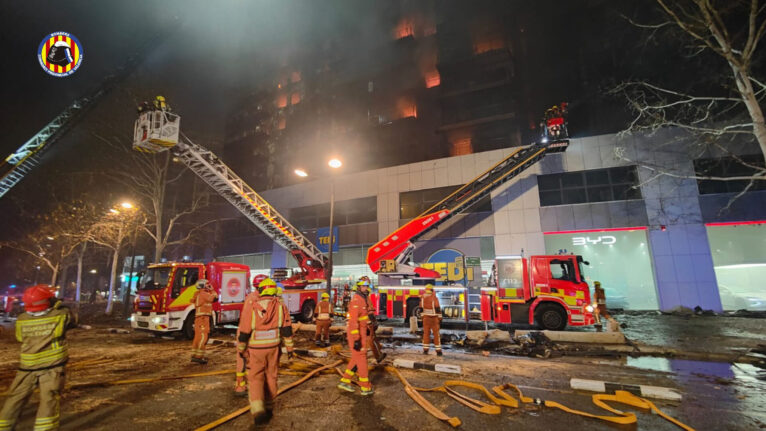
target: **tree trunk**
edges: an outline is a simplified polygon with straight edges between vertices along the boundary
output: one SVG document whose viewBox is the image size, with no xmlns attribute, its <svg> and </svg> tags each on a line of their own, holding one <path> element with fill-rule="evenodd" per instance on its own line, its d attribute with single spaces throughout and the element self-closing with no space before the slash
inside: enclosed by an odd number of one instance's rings
<svg viewBox="0 0 766 431">
<path fill-rule="evenodd" d="M 57 264 L 51 267 L 52 271 L 50 286 L 55 287 L 56 285 L 57 278 L 58 274 L 59 264 Z"/>
<path fill-rule="evenodd" d="M 68 272 L 69 264 L 63 264 L 59 272 L 60 276 L 59 277 L 60 288 L 59 293 L 59 297 L 63 299 L 66 295 L 67 286 L 68 280 Z"/>
<path fill-rule="evenodd" d="M 75 297 L 76 307 L 79 312 L 79 306 L 80 306 L 82 283 L 82 276 L 83 262 L 86 249 L 87 245 L 87 242 L 84 242 L 78 254 L 77 265 L 77 271 L 76 288 Z"/>
<path fill-rule="evenodd" d="M 113 302 L 115 291 L 115 287 L 117 275 L 117 269 L 119 254 L 119 248 L 114 250 L 111 262 L 111 271 L 108 296 L 107 305 L 105 313 L 108 315 L 111 315 L 113 311 Z"/>
<path fill-rule="evenodd" d="M 730 65 L 733 70 L 736 84 L 741 97 L 744 102 L 753 123 L 753 133 L 765 158 L 766 158 L 766 124 L 764 121 L 764 115 L 756 97 L 747 71 L 742 70 L 730 62 Z"/>
</svg>

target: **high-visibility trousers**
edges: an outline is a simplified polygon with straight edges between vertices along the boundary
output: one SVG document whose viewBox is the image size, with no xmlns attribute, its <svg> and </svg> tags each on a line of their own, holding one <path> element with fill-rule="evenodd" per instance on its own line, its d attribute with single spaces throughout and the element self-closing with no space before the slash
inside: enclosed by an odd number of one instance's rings
<svg viewBox="0 0 766 431">
<path fill-rule="evenodd" d="M 59 429 L 60 407 L 60 396 L 65 383 L 65 369 L 63 365 L 52 368 L 38 371 L 18 371 L 9 389 L 9 394 L 0 413 L 0 431 L 8 431 L 14 428 L 24 405 L 38 386 L 40 391 L 40 401 L 37 411 L 34 427 L 35 431 L 55 430 Z"/>
<path fill-rule="evenodd" d="M 598 304 L 597 307 L 597 311 L 595 314 L 597 323 L 601 323 L 600 321 L 603 316 L 604 319 L 608 319 L 612 317 L 611 316 L 607 309 L 605 304 Z"/>
<path fill-rule="evenodd" d="M 324 320 L 316 320 L 316 329 L 315 340 L 324 340 L 329 341 L 330 328 L 332 321 L 333 320 L 329 319 Z"/>
<path fill-rule="evenodd" d="M 368 372 L 367 351 L 368 338 L 365 330 L 362 330 L 363 333 L 361 337 L 361 351 L 354 350 L 354 342 L 351 336 L 348 337 L 348 343 L 351 354 L 351 358 L 340 381 L 348 384 L 355 375 L 358 377 L 360 387 L 363 392 L 371 390 L 372 386 L 369 380 Z"/>
<path fill-rule="evenodd" d="M 245 360 L 242 353 L 236 352 L 236 371 L 235 388 L 235 392 L 241 393 L 247 391 L 247 372 Z M 247 352 L 243 353 L 247 355 Z"/>
<path fill-rule="evenodd" d="M 431 335 L 433 335 L 433 343 L 437 351 L 441 351 L 440 334 L 439 335 L 440 325 L 440 320 L 438 316 L 424 315 L 423 318 L 423 338 L 422 345 L 425 352 L 428 352 L 431 342 Z"/>
<path fill-rule="evenodd" d="M 203 358 L 205 357 L 205 351 L 207 343 L 209 337 L 211 316 L 204 315 L 202 316 L 196 316 L 195 319 L 194 326 L 195 334 L 192 345 L 192 357 Z"/>
<path fill-rule="evenodd" d="M 272 410 L 274 401 L 277 395 L 278 388 L 277 384 L 280 346 L 265 348 L 247 348 L 248 372 L 247 376 L 250 406 L 251 415 L 262 413 L 267 410 Z"/>
</svg>

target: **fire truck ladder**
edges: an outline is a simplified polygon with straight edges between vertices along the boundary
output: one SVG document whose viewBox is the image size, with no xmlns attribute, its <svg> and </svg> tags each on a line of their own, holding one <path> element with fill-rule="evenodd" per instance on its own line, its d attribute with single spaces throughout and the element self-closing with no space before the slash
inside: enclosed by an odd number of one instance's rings
<svg viewBox="0 0 766 431">
<path fill-rule="evenodd" d="M 317 247 L 310 241 L 284 217 L 240 178 L 212 152 L 191 141 L 185 135 L 181 134 L 183 139 L 179 139 L 175 147 L 171 150 L 175 156 L 219 194 L 227 200 L 252 222 L 272 239 L 290 252 L 297 259 L 300 266 L 309 272 L 308 279 L 322 279 L 327 259 Z"/>
<path fill-rule="evenodd" d="M 129 57 L 123 66 L 114 73 L 106 77 L 91 95 L 76 100 L 12 154 L 7 157 L 0 165 L 0 198 L 19 182 L 39 164 L 43 153 L 60 139 L 88 111 L 96 105 L 98 101 L 132 73 L 152 46 L 156 46 L 156 42 L 177 28 L 171 26 L 168 30 L 146 42 L 137 53 Z"/>
<path fill-rule="evenodd" d="M 374 272 L 378 272 L 385 261 L 395 261 L 382 270 L 394 277 L 431 277 L 431 271 L 415 268 L 405 264 L 414 248 L 414 242 L 454 216 L 468 209 L 501 185 L 514 178 L 550 153 L 565 151 L 569 143 L 565 138 L 549 143 L 539 143 L 517 149 L 504 159 L 427 210 L 373 246 L 368 250 L 367 263 Z"/>
</svg>

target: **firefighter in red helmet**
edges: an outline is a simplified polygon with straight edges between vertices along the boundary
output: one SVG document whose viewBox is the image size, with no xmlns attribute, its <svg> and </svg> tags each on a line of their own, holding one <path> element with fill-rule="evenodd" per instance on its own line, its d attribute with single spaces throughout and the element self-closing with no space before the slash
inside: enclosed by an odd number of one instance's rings
<svg viewBox="0 0 766 431">
<path fill-rule="evenodd" d="M 37 411 L 34 428 L 38 430 L 51 430 L 59 428 L 61 390 L 64 385 L 64 368 L 68 358 L 68 353 L 65 335 L 67 330 L 77 325 L 75 316 L 55 296 L 55 291 L 48 285 L 37 285 L 27 289 L 23 295 L 25 312 L 18 317 L 15 330 L 16 340 L 22 343 L 19 370 L 9 389 L 8 396 L 0 413 L 0 431 L 13 430 L 24 405 L 34 391 L 39 388 L 40 394 L 40 403 Z"/>
</svg>

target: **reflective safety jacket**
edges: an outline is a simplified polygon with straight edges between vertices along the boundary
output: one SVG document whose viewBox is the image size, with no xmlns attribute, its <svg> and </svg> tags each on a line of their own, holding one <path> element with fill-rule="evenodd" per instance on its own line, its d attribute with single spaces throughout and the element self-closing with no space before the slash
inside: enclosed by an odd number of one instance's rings
<svg viewBox="0 0 766 431">
<path fill-rule="evenodd" d="M 347 326 L 347 334 L 350 340 L 360 339 L 360 337 L 365 338 L 367 334 L 367 328 L 369 320 L 366 295 L 356 293 L 349 303 L 348 319 Z"/>
<path fill-rule="evenodd" d="M 314 312 L 317 320 L 323 321 L 332 319 L 331 314 L 331 305 L 329 301 L 321 300 L 316 306 Z"/>
<path fill-rule="evenodd" d="M 212 305 L 217 296 L 215 292 L 211 289 L 198 289 L 194 294 L 192 298 L 192 302 L 195 307 L 195 316 L 212 316 Z"/>
<path fill-rule="evenodd" d="M 246 299 L 240 318 L 238 344 L 238 349 L 243 350 L 248 347 L 257 349 L 274 348 L 279 346 L 282 341 L 289 352 L 293 350 L 291 318 L 288 309 L 277 297 L 269 295 L 258 296 L 251 293 Z"/>
<path fill-rule="evenodd" d="M 421 299 L 420 305 L 423 310 L 423 316 L 441 316 L 441 310 L 440 305 L 438 299 L 435 294 L 430 294 L 424 293 Z"/>
<path fill-rule="evenodd" d="M 17 341 L 22 342 L 19 369 L 26 371 L 33 371 L 47 369 L 66 364 L 68 357 L 67 344 L 65 338 L 66 330 L 76 326 L 76 322 L 69 309 L 59 303 L 43 314 L 36 316 L 26 312 L 21 314 L 16 321 L 15 333 Z"/>
<path fill-rule="evenodd" d="M 601 305 L 605 305 L 606 303 L 605 292 L 603 288 L 595 288 L 594 294 L 597 304 Z"/>
</svg>

